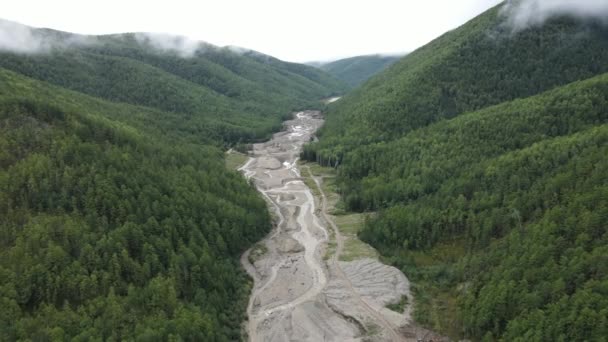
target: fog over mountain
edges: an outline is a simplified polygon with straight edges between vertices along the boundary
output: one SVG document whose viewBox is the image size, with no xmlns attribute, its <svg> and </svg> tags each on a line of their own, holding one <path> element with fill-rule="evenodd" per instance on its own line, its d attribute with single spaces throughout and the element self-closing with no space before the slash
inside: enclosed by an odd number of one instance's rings
<svg viewBox="0 0 608 342">
<path fill-rule="evenodd" d="M 6 20 L 0 18 L 0 51 L 9 51 L 19 53 L 42 53 L 47 52 L 53 48 L 63 48 L 76 45 L 88 45 L 96 43 L 96 37 L 81 35 L 63 35 L 57 31 L 38 29 L 34 29 L 22 24 Z"/>
<path fill-rule="evenodd" d="M 507 0 L 502 13 L 508 15 L 508 22 L 512 27 L 514 31 L 519 31 L 529 27 L 541 25 L 547 20 L 556 16 L 570 16 L 580 18 L 598 19 L 608 23 L 608 1 L 604 0 Z"/>
</svg>

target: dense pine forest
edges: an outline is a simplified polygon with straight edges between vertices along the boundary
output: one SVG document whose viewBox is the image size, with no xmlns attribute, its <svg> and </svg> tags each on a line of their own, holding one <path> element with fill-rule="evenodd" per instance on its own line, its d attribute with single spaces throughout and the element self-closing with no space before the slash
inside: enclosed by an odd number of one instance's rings
<svg viewBox="0 0 608 342">
<path fill-rule="evenodd" d="M 338 185 L 347 209 L 370 213 L 360 237 L 378 249 L 386 259 L 412 277 L 416 294 L 415 316 L 418 321 L 458 339 L 518 341 L 603 340 L 608 334 L 608 153 L 608 25 L 599 21 L 557 16 L 542 24 L 517 31 L 510 28 L 501 4 L 459 28 L 449 32 L 392 65 L 328 108 L 326 125 L 319 134 L 320 141 L 307 146 L 302 157 L 338 168 Z"/>
<path fill-rule="evenodd" d="M 131 34 L 115 36 L 89 37 L 94 43 L 68 45 L 50 43 L 51 50 L 33 53 L 0 52 L 0 340 L 58 341 L 155 340 L 222 341 L 240 340 L 250 282 L 238 262 L 239 255 L 268 232 L 271 224 L 265 203 L 242 176 L 225 168 L 223 148 L 260 139 L 277 129 L 288 112 L 344 90 L 342 83 L 311 67 L 287 63 L 257 53 L 203 46 L 191 56 L 182 56 L 174 51 L 160 50 Z M 34 34 L 60 43 L 74 35 L 48 30 L 34 30 Z"/>
</svg>

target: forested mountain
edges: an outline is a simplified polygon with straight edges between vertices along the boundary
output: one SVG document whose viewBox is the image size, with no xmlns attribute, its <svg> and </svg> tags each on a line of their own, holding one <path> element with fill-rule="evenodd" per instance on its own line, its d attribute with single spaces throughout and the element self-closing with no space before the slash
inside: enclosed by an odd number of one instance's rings
<svg viewBox="0 0 608 342">
<path fill-rule="evenodd" d="M 34 30 L 32 36 L 46 39 L 40 51 L 1 52 L 0 60 L 0 340 L 78 340 L 154 340 L 227 341 L 240 340 L 250 282 L 237 261 L 242 252 L 269 231 L 271 224 L 265 203 L 240 174 L 225 169 L 223 146 L 261 138 L 277 127 L 288 111 L 342 91 L 342 84 L 319 70 L 280 61 L 254 52 L 239 53 L 205 45 L 188 57 L 177 50 L 161 50 L 134 34 L 85 38 L 50 30 Z"/>
<path fill-rule="evenodd" d="M 359 56 L 342 59 L 318 65 L 318 67 L 346 83 L 353 88 L 358 86 L 371 77 L 385 69 L 401 58 L 400 56 L 366 55 L 364 56 Z"/>
<path fill-rule="evenodd" d="M 325 138 L 314 148 L 322 158 L 335 160 L 343 157 L 345 153 L 361 145 L 398 138 L 410 131 L 442 119 L 448 119 L 463 113 L 517 98 L 530 96 L 549 89 L 608 71 L 608 27 L 600 22 L 578 20 L 566 17 L 553 19 L 541 26 L 514 33 L 505 23 L 499 6 L 488 11 L 460 28 L 449 32 L 405 57 L 352 92 L 335 104 L 321 133 Z"/>
<path fill-rule="evenodd" d="M 415 318 L 454 337 L 493 340 L 601 340 L 608 335 L 608 178 L 606 159 L 608 147 L 608 27 L 602 22 L 565 17 L 550 18 L 546 23 L 515 32 L 507 24 L 508 13 L 498 6 L 408 55 L 330 107 L 319 141 L 306 147 L 302 157 L 337 167 L 344 205 L 353 210 L 372 212 L 360 237 L 372 244 L 390 261 L 412 277 L 418 291 Z M 443 299 L 434 301 L 429 296 Z"/>
<path fill-rule="evenodd" d="M 166 111 L 182 113 L 190 128 L 228 143 L 244 139 L 261 138 L 280 127 L 282 121 L 291 110 L 308 106 L 317 99 L 343 92 L 345 86 L 338 80 L 315 68 L 281 61 L 249 50 L 217 47 L 207 44 L 191 42 L 185 47 L 184 38 L 140 33 L 100 36 L 84 36 L 44 29 L 28 29 L 32 37 L 42 41 L 43 53 L 22 53 L 0 52 L 0 67 L 37 79 L 108 100 L 152 107 Z"/>
</svg>

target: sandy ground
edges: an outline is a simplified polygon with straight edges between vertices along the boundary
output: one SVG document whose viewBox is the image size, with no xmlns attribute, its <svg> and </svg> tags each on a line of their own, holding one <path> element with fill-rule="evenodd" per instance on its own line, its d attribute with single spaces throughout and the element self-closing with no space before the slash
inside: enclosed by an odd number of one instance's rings
<svg viewBox="0 0 608 342">
<path fill-rule="evenodd" d="M 276 228 L 261 242 L 268 251 L 250 262 L 249 250 L 242 256 L 241 261 L 246 270 L 255 280 L 248 308 L 247 332 L 251 341 L 421 341 L 423 332 L 413 328 L 408 305 L 402 314 L 385 308 L 386 304 L 396 303 L 405 295 L 412 303 L 408 279 L 396 268 L 384 265 L 374 259 L 364 259 L 347 262 L 338 261 L 343 246 L 339 230 L 327 215 L 325 196 L 317 182 L 322 195 L 316 202 L 312 191 L 301 179 L 297 161 L 303 144 L 309 142 L 323 121 L 318 111 L 297 112 L 294 119 L 285 122 L 285 130 L 274 135 L 269 142 L 254 145 L 247 163 L 239 169 L 249 179 L 253 180 L 257 188 L 266 199 L 276 218 Z M 328 261 L 324 261 L 323 256 L 330 235 L 328 229 L 332 229 L 337 243 L 337 250 Z"/>
<path fill-rule="evenodd" d="M 341 97 L 339 96 L 335 97 L 332 97 L 327 99 L 323 101 L 325 104 L 329 104 L 337 101 L 341 99 Z"/>
</svg>

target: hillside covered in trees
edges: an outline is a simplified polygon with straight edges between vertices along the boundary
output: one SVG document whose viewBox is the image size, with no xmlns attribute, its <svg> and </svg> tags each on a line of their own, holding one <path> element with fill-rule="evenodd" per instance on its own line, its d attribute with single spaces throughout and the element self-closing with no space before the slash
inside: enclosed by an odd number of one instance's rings
<svg viewBox="0 0 608 342">
<path fill-rule="evenodd" d="M 505 11 L 498 6 L 408 55 L 330 107 L 319 142 L 308 145 L 301 156 L 337 168 L 340 191 L 347 209 L 371 212 L 360 237 L 378 249 L 388 261 L 401 268 L 416 284 L 416 320 L 457 338 L 480 340 L 601 340 L 608 335 L 608 164 L 608 26 L 601 22 L 560 16 L 518 32 L 508 27 Z"/>
<path fill-rule="evenodd" d="M 200 132 L 204 136 L 230 144 L 240 140 L 266 138 L 271 131 L 280 128 L 283 120 L 292 110 L 311 107 L 319 99 L 344 92 L 345 85 L 340 81 L 313 67 L 285 62 L 257 52 L 243 49 L 217 47 L 206 43 L 188 42 L 185 37 L 135 33 L 100 36 L 85 36 L 45 29 L 29 29 L 33 38 L 38 38 L 40 47 L 28 53 L 0 52 L 0 67 L 52 84 L 111 101 L 151 107 L 168 112 L 180 113 L 185 129 Z"/>
<path fill-rule="evenodd" d="M 367 56 L 359 56 L 342 59 L 319 65 L 319 68 L 325 71 L 343 81 L 351 87 L 357 87 L 374 75 L 382 71 L 401 58 L 401 56 L 365 55 Z"/>
<path fill-rule="evenodd" d="M 49 50 L 23 53 L 0 52 L 0 271 L 0 340 L 77 340 L 155 340 L 226 341 L 239 340 L 249 291 L 248 278 L 237 261 L 241 253 L 269 231 L 271 224 L 265 203 L 241 175 L 225 168 L 223 147 L 262 138 L 275 129 L 290 111 L 344 90 L 340 82 L 312 67 L 286 63 L 264 55 L 206 46 L 185 57 L 176 51 L 159 49 L 132 34 L 89 38 L 93 43 L 65 45 L 76 40 L 73 35 L 49 30 L 34 30 L 32 34 L 52 39 Z"/>
</svg>

